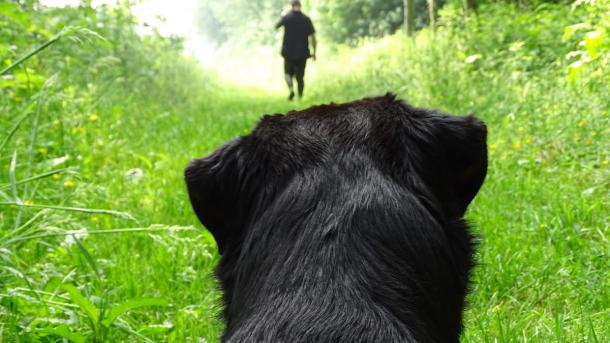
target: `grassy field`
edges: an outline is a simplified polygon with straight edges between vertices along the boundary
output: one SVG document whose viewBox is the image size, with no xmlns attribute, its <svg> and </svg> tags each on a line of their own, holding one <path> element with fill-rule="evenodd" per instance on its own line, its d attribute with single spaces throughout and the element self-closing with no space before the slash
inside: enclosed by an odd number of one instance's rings
<svg viewBox="0 0 610 343">
<path fill-rule="evenodd" d="M 214 241 L 192 214 L 182 179 L 183 169 L 191 158 L 203 156 L 227 140 L 248 132 L 262 114 L 277 113 L 332 101 L 338 102 L 392 91 L 414 105 L 439 109 L 456 114 L 475 114 L 489 125 L 490 168 L 486 183 L 467 214 L 480 243 L 463 336 L 464 342 L 608 342 L 610 338 L 610 186 L 610 93 L 606 85 L 593 79 L 569 81 L 562 63 L 561 29 L 551 24 L 567 15 L 559 11 L 544 13 L 545 23 L 533 17 L 516 17 L 509 11 L 497 15 L 497 21 L 511 24 L 492 38 L 483 35 L 495 23 L 479 23 L 479 28 L 460 35 L 450 30 L 420 33 L 415 40 L 395 36 L 369 42 L 356 49 L 329 50 L 311 70 L 307 99 L 290 104 L 279 91 L 224 84 L 204 72 L 185 81 L 185 66 L 170 65 L 158 91 L 169 94 L 124 91 L 105 94 L 101 76 L 78 88 L 61 81 L 65 73 L 33 92 L 5 91 L 0 99 L 0 287 L 0 342 L 120 341 L 216 342 L 223 327 L 218 319 L 219 295 L 212 273 L 218 258 Z M 533 36 L 527 31 L 534 20 L 548 35 Z"/>
</svg>

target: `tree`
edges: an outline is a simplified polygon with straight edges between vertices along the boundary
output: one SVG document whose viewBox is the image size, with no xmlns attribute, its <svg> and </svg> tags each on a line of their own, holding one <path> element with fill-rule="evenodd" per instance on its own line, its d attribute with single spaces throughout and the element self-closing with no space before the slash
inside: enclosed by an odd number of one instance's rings
<svg viewBox="0 0 610 343">
<path fill-rule="evenodd" d="M 318 17 L 314 18 L 317 27 L 322 35 L 336 42 L 353 44 L 358 42 L 361 37 L 378 37 L 393 33 L 400 29 L 403 24 L 403 0 L 327 0 L 319 1 L 317 8 Z"/>
<path fill-rule="evenodd" d="M 466 14 L 475 13 L 476 13 L 477 5 L 477 1 L 475 0 L 463 0 L 464 2 L 464 6 L 466 13 Z"/>
<path fill-rule="evenodd" d="M 433 30 L 436 26 L 436 22 L 438 15 L 439 0 L 427 0 L 428 6 L 429 20 L 430 26 L 431 26 Z M 475 1 L 473 0 L 465 0 L 468 1 Z"/>
<path fill-rule="evenodd" d="M 407 35 L 411 36 L 414 34 L 415 28 L 415 0 L 404 0 L 404 23 L 405 31 Z"/>
</svg>

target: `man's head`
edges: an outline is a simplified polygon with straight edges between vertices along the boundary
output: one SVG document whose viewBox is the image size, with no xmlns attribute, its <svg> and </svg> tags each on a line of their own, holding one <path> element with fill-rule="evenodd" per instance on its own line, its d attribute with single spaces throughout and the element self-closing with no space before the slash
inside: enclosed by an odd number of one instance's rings
<svg viewBox="0 0 610 343">
<path fill-rule="evenodd" d="M 296 1 L 291 1 L 292 10 L 295 11 L 300 11 L 301 9 L 301 3 L 302 2 L 294 0 Z"/>
</svg>

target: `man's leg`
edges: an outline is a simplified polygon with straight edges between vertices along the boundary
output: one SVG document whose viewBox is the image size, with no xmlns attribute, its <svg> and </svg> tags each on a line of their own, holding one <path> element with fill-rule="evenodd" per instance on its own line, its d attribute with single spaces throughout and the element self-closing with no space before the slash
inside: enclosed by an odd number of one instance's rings
<svg viewBox="0 0 610 343">
<path fill-rule="evenodd" d="M 293 68 L 294 70 L 293 64 L 286 59 L 284 61 L 284 68 L 285 80 L 290 92 L 289 99 L 291 101 L 294 97 L 293 77 L 294 73 Z"/>
<path fill-rule="evenodd" d="M 296 64 L 296 76 L 298 87 L 299 97 L 302 97 L 303 95 L 305 85 L 304 82 L 304 77 L 306 66 L 307 59 L 303 59 L 305 60 L 299 61 Z"/>
</svg>

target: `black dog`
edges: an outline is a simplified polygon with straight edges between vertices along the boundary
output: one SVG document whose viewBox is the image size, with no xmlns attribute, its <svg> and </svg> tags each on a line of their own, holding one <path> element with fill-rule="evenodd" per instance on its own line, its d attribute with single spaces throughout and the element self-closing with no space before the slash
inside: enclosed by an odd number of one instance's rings
<svg viewBox="0 0 610 343">
<path fill-rule="evenodd" d="M 197 216 L 215 237 L 222 257 L 217 273 L 224 291 L 226 329 L 224 342 L 458 342 L 462 326 L 462 316 L 474 249 L 463 215 L 482 184 L 487 171 L 486 126 L 474 117 L 456 117 L 412 107 L 388 95 L 341 105 L 324 105 L 285 115 L 265 116 L 251 134 L 232 141 L 205 158 L 193 161 L 186 170 L 186 180 L 191 201 Z"/>
</svg>

